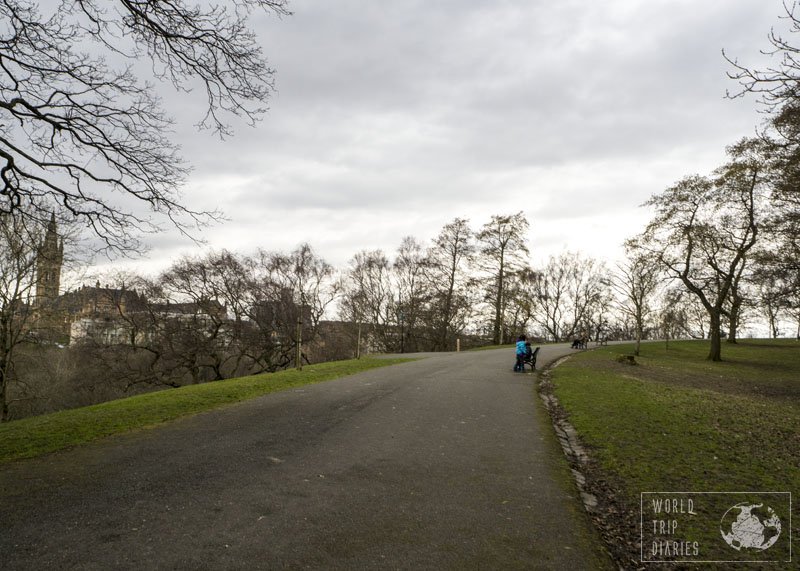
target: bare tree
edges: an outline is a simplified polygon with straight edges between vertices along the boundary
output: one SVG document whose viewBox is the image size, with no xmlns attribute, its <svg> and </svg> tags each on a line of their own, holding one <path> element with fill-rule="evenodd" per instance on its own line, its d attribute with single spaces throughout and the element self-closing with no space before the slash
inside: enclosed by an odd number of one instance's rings
<svg viewBox="0 0 800 571">
<path fill-rule="evenodd" d="M 658 310 L 658 320 L 659 334 L 665 341 L 665 347 L 669 350 L 669 341 L 678 337 L 688 335 L 692 336 L 690 332 L 691 328 L 686 303 L 687 294 L 686 290 L 681 287 L 671 287 L 664 291 L 662 297 L 660 306 Z M 703 319 L 701 326 L 705 325 L 705 311 L 703 308 Z M 705 337 L 704 333 L 701 337 Z"/>
<path fill-rule="evenodd" d="M 218 254 L 213 252 L 203 257 L 185 257 L 175 262 L 160 278 L 169 303 L 158 309 L 165 315 L 164 326 L 166 330 L 159 340 L 172 345 L 170 353 L 178 361 L 180 369 L 190 375 L 194 383 L 227 378 L 235 370 L 242 357 L 235 331 L 231 327 L 230 312 L 238 315 L 240 323 L 243 312 L 244 302 L 241 298 L 244 293 L 243 276 L 244 272 L 238 260 L 228 252 L 224 251 Z"/>
<path fill-rule="evenodd" d="M 685 178 L 662 193 L 651 198 L 646 204 L 656 208 L 656 215 L 647 227 L 639 242 L 639 247 L 658 260 L 673 277 L 681 281 L 688 291 L 698 298 L 708 313 L 711 346 L 708 358 L 714 361 L 721 360 L 721 325 L 723 316 L 730 318 L 730 311 L 727 307 L 734 282 L 740 274 L 750 251 L 756 243 L 763 210 L 762 205 L 769 172 L 765 155 L 769 148 L 763 141 L 756 139 L 745 139 L 727 149 L 731 160 L 718 169 L 714 180 L 697 176 Z"/>
<path fill-rule="evenodd" d="M 415 238 L 407 235 L 402 241 L 393 264 L 392 269 L 396 283 L 397 299 L 394 305 L 400 337 L 400 353 L 419 350 L 421 339 L 420 328 L 425 307 L 429 296 L 424 278 L 426 265 L 428 264 L 423 247 Z"/>
<path fill-rule="evenodd" d="M 122 383 L 125 393 L 135 388 L 151 386 L 179 387 L 188 382 L 196 382 L 185 365 L 187 356 L 182 345 L 188 342 L 191 355 L 195 345 L 191 339 L 191 334 L 197 332 L 190 329 L 187 335 L 179 325 L 181 319 L 191 319 L 190 315 L 177 315 L 178 308 L 172 300 L 163 280 L 132 274 L 123 274 L 111 278 L 113 311 L 108 317 L 116 328 L 125 335 L 118 335 L 121 342 L 112 344 L 104 343 L 90 335 L 83 339 L 73 339 L 75 347 L 70 347 L 70 352 L 81 351 L 104 371 L 106 383 L 114 379 Z"/>
<path fill-rule="evenodd" d="M 795 46 L 790 39 L 773 28 L 767 36 L 773 48 L 765 53 L 776 62 L 761 69 L 749 68 L 740 64 L 737 59 L 730 57 L 723 50 L 723 55 L 732 67 L 732 71 L 728 72 L 728 76 L 739 83 L 741 89 L 729 93 L 729 97 L 740 97 L 748 93 L 757 95 L 768 110 L 774 112 L 796 107 L 800 90 L 800 47 Z M 789 24 L 789 34 L 800 33 L 800 19 L 797 2 L 784 2 L 784 15 L 783 20 Z"/>
<path fill-rule="evenodd" d="M 800 30 L 800 16 L 798 2 L 786 0 L 783 5 L 785 14 L 781 19 L 787 24 L 788 34 L 784 34 L 773 28 L 767 36 L 773 48 L 761 54 L 770 58 L 770 63 L 760 67 L 750 68 L 740 64 L 735 59 L 725 55 L 732 67 L 729 77 L 739 83 L 739 90 L 729 93 L 729 97 L 740 97 L 750 94 L 757 96 L 765 111 L 768 120 L 764 129 L 764 139 L 771 147 L 773 174 L 773 198 L 769 220 L 763 227 L 771 234 L 775 245 L 768 263 L 797 268 L 800 253 L 800 48 L 793 39 Z"/>
<path fill-rule="evenodd" d="M 773 195 L 773 205 L 777 205 L 772 216 L 764 227 L 764 237 L 754 258 L 754 270 L 748 277 L 749 281 L 754 287 L 762 311 L 771 323 L 770 327 L 772 334 L 776 335 L 780 314 L 788 317 L 795 314 L 800 316 L 800 213 L 800 196 L 796 205 L 792 206 L 792 202 L 785 191 L 781 190 Z M 786 184 L 782 164 L 780 170 L 781 176 L 776 180 L 780 186 Z M 800 322 L 798 322 L 797 335 L 800 339 Z"/>
<path fill-rule="evenodd" d="M 476 237 L 479 247 L 481 268 L 489 274 L 487 282 L 487 297 L 492 305 L 494 316 L 492 323 L 494 345 L 504 343 L 503 326 L 503 309 L 507 293 L 507 275 L 525 267 L 529 251 L 526 243 L 529 224 L 523 212 L 510 215 L 494 215 L 482 228 Z"/>
<path fill-rule="evenodd" d="M 568 338 L 579 336 L 583 339 L 595 337 L 601 321 L 604 321 L 603 314 L 609 297 L 604 265 L 591 258 L 585 258 L 578 254 L 573 254 L 572 259 L 570 277 L 567 290 L 571 315 L 566 329 Z"/>
<path fill-rule="evenodd" d="M 727 311 L 723 312 L 723 317 L 727 318 L 728 333 L 727 338 L 728 343 L 737 343 L 739 330 L 742 325 L 745 315 L 745 311 L 751 301 L 748 297 L 748 293 L 747 282 L 745 273 L 748 268 L 748 263 L 741 263 L 731 279 L 730 293 L 727 305 Z M 744 259 L 747 262 L 748 258 Z"/>
<path fill-rule="evenodd" d="M 439 351 L 453 350 L 455 346 L 455 339 L 463 330 L 472 312 L 472 298 L 469 272 L 475 254 L 474 235 L 466 219 L 456 218 L 451 222 L 445 225 L 433 240 L 427 254 L 426 272 L 425 276 L 430 294 L 428 321 L 434 333 L 431 349 Z"/>
<path fill-rule="evenodd" d="M 135 247 L 135 233 L 156 229 L 151 217 L 136 213 L 141 204 L 187 231 L 190 224 L 207 219 L 207 215 L 192 210 L 178 194 L 188 169 L 167 137 L 171 124 L 152 88 L 134 76 L 132 62 L 143 57 L 150 60 L 155 78 L 169 80 L 177 89 L 185 91 L 196 81 L 204 90 L 208 107 L 198 125 L 228 135 L 227 117 L 238 116 L 252 123 L 262 114 L 273 85 L 273 74 L 246 23 L 252 10 L 259 8 L 286 15 L 286 0 L 235 0 L 232 5 L 189 6 L 184 0 L 108 0 L 63 0 L 46 15 L 32 0 L 4 0 L 0 8 L 0 215 L 12 213 L 45 222 L 57 205 L 71 217 L 89 226 L 111 249 Z M 124 62 L 117 68 L 112 67 L 112 59 Z"/>
<path fill-rule="evenodd" d="M 563 331 L 566 312 L 568 311 L 568 286 L 572 269 L 570 263 L 571 257 L 565 254 L 557 258 L 551 256 L 545 268 L 537 274 L 533 286 L 539 309 L 534 315 L 534 319 L 544 328 L 546 335 L 555 341 L 560 341 L 563 336 Z"/>
<path fill-rule="evenodd" d="M 708 258 L 713 258 L 719 251 L 719 234 L 716 230 L 715 212 L 712 203 L 713 185 L 710 180 L 700 177 L 687 177 L 646 203 L 657 208 L 656 218 L 651 221 L 639 243 L 649 254 L 655 256 L 672 275 L 681 280 L 687 289 L 699 298 L 709 315 L 712 339 L 709 360 L 721 360 L 720 337 L 721 318 L 730 288 L 731 274 L 720 276 L 707 263 Z M 751 232 L 746 230 L 744 248 L 752 239 Z M 741 256 L 736 256 L 732 270 L 736 270 L 741 261 Z M 719 287 L 721 279 L 725 281 L 724 288 Z"/>
<path fill-rule="evenodd" d="M 620 297 L 618 305 L 619 309 L 633 320 L 635 328 L 636 343 L 634 354 L 639 356 L 641 341 L 644 335 L 645 325 L 653 311 L 652 298 L 659 284 L 659 272 L 657 267 L 650 258 L 632 254 L 629 246 L 628 251 L 629 255 L 624 262 L 617 265 L 617 271 L 611 274 L 610 283 L 612 287 Z"/>
<path fill-rule="evenodd" d="M 771 337 L 777 339 L 780 335 L 780 330 L 779 325 L 781 314 L 786 308 L 783 287 L 770 280 L 760 280 L 757 286 L 758 298 L 763 313 L 767 320 Z"/>
<path fill-rule="evenodd" d="M 350 313 L 349 317 L 355 321 L 357 328 L 361 323 L 367 326 L 371 345 L 383 351 L 392 351 L 400 348 L 393 331 L 395 320 L 394 302 L 395 296 L 390 273 L 390 262 L 382 250 L 365 251 L 358 252 L 351 260 L 345 280 L 344 295 L 346 299 L 343 307 Z"/>
<path fill-rule="evenodd" d="M 507 275 L 507 293 L 504 299 L 504 306 L 503 310 L 504 316 L 503 321 L 505 329 L 504 338 L 511 338 L 513 332 L 524 333 L 530 333 L 528 330 L 538 309 L 538 304 L 535 292 L 535 285 L 538 278 L 538 273 L 529 268 L 524 268 Z"/>
<path fill-rule="evenodd" d="M 10 391 L 16 375 L 15 366 L 15 356 L 29 329 L 34 310 L 35 278 L 38 246 L 42 232 L 39 226 L 26 217 L 10 216 L 0 216 L 0 423 L 9 419 Z"/>
<path fill-rule="evenodd" d="M 251 263 L 253 296 L 249 317 L 256 326 L 261 345 L 256 345 L 255 349 L 262 347 L 257 359 L 268 371 L 287 366 L 292 358 L 298 363 L 308 362 L 308 356 L 303 351 L 303 344 L 312 344 L 319 334 L 320 322 L 327 309 L 340 292 L 339 284 L 334 278 L 333 268 L 307 244 L 302 244 L 289 253 L 259 251 Z"/>
<path fill-rule="evenodd" d="M 533 287 L 539 308 L 534 318 L 555 341 L 571 338 L 579 334 L 589 336 L 598 329 L 599 322 L 604 320 L 601 315 L 608 296 L 603 267 L 592 259 L 587 259 L 575 253 L 566 252 L 556 257 L 551 256 L 545 268 L 537 274 Z"/>
</svg>

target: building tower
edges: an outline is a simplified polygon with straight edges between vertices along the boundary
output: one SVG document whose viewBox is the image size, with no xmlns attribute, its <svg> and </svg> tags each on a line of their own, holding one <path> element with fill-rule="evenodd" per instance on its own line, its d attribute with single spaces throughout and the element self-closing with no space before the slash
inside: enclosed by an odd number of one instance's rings
<svg viewBox="0 0 800 571">
<path fill-rule="evenodd" d="M 63 239 L 59 240 L 54 213 L 47 227 L 43 241 L 37 250 L 36 269 L 36 305 L 40 307 L 52 303 L 58 298 L 60 287 L 60 278 L 63 261 Z"/>
</svg>

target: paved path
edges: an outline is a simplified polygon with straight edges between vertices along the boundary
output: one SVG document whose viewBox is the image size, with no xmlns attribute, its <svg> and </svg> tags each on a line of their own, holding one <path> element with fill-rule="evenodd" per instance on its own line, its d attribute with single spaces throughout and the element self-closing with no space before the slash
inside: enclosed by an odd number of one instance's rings
<svg viewBox="0 0 800 571">
<path fill-rule="evenodd" d="M 442 355 L 271 395 L 231 407 L 61 453 L 0 467 L 0 560 L 3 569 L 601 569 L 610 565 L 600 553 L 543 409 L 535 396 L 533 375 L 512 373 L 512 349 Z M 540 353 L 540 365 L 570 351 L 564 346 L 545 346 Z"/>
</svg>

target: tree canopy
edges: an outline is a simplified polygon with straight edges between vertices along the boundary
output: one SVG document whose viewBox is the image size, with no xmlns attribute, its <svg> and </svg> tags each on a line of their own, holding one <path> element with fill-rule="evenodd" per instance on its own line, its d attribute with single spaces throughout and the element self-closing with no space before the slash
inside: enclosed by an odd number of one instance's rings
<svg viewBox="0 0 800 571">
<path fill-rule="evenodd" d="M 182 92 L 201 86 L 206 98 L 206 111 L 197 126 L 224 135 L 231 133 L 227 120 L 236 116 L 252 124 L 264 113 L 275 77 L 247 24 L 253 9 L 264 9 L 280 15 L 287 14 L 286 0 L 236 0 L 228 5 L 192 5 L 182 0 L 65 0 L 50 4 L 48 14 L 31 0 L 5 0 L 0 3 L 0 214 L 34 217 L 45 222 L 54 210 L 86 225 L 112 249 L 127 249 L 136 245 L 135 235 L 158 228 L 153 213 L 169 220 L 184 231 L 214 214 L 194 211 L 179 193 L 189 169 L 168 136 L 172 123 L 151 83 L 143 81 L 134 73 L 135 61 L 149 60 L 153 78 L 169 82 Z"/>
</svg>

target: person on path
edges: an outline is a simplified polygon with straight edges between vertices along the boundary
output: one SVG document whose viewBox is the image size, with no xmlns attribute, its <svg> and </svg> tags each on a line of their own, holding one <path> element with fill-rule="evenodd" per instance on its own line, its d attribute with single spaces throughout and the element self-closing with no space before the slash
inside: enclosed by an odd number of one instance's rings
<svg viewBox="0 0 800 571">
<path fill-rule="evenodd" d="M 524 372 L 524 363 L 526 352 L 526 347 L 525 343 L 527 339 L 525 335 L 520 335 L 516 343 L 516 362 L 514 368 L 514 372 Z"/>
</svg>

